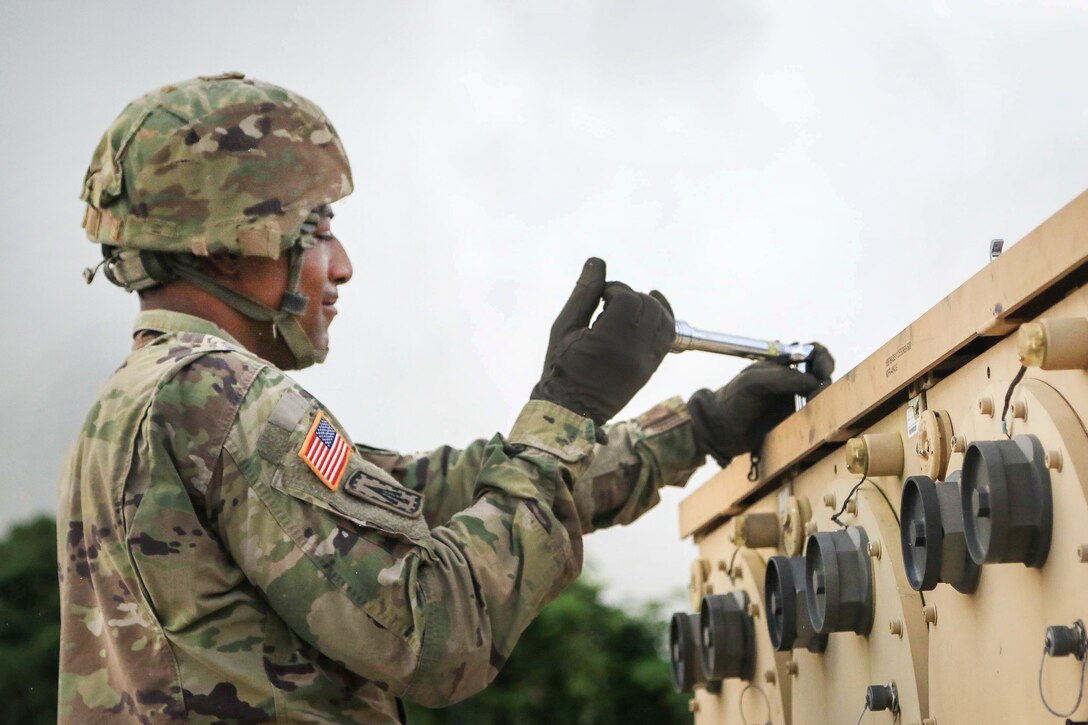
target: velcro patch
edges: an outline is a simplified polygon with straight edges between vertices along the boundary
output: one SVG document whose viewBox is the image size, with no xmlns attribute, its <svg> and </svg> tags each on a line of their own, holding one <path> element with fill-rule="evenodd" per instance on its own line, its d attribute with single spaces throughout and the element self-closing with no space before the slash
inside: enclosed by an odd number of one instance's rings
<svg viewBox="0 0 1088 725">
<path fill-rule="evenodd" d="M 361 470 L 352 473 L 344 484 L 344 491 L 349 494 L 367 502 L 412 517 L 418 517 L 422 509 L 423 495 L 394 483 L 384 481 Z"/>
</svg>

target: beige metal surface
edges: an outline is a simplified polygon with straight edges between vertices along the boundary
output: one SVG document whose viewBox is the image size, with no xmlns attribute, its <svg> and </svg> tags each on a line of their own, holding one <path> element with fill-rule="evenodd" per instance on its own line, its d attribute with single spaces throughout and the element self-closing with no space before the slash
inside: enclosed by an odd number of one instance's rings
<svg viewBox="0 0 1088 725">
<path fill-rule="evenodd" d="M 1000 418 L 1007 394 L 1020 368 L 1017 336 L 1006 311 L 1030 311 L 1031 320 L 1088 319 L 1088 286 L 1071 287 L 1063 275 L 1077 268 L 1078 284 L 1088 283 L 1088 196 L 1082 196 L 970 281 L 810 405 L 811 411 L 794 416 L 770 436 L 763 479 L 753 484 L 746 480 L 748 461 L 738 462 L 686 499 L 681 517 L 683 535 L 695 534 L 705 578 L 693 583 L 693 602 L 702 595 L 743 589 L 756 604 L 754 679 L 727 678 L 719 695 L 696 689 L 693 708 L 697 725 L 744 723 L 855 723 L 862 710 L 867 686 L 895 682 L 902 712 L 866 712 L 862 724 L 969 725 L 976 723 L 1063 723 L 1046 711 L 1038 692 L 1045 629 L 1088 617 L 1088 371 L 1029 368 L 1010 396 L 1006 435 Z M 898 519 L 904 480 L 913 475 L 938 472 L 937 480 L 962 469 L 969 443 L 1007 440 L 1007 436 L 1034 435 L 1043 447 L 1053 500 L 1052 539 L 1046 563 L 1035 569 L 1019 563 L 985 563 L 975 592 L 965 595 L 943 582 L 930 591 L 915 592 L 906 578 Z M 859 448 L 843 444 L 848 437 L 863 436 L 879 445 L 878 459 L 888 463 L 856 490 L 840 520 L 844 525 L 861 527 L 877 545 L 871 550 L 874 624 L 867 637 L 844 631 L 831 633 L 825 652 L 775 652 L 768 636 L 762 578 L 770 556 L 797 555 L 811 533 L 840 530 L 830 517 L 843 506 L 860 477 L 847 469 L 858 466 Z M 975 346 L 912 401 L 905 386 L 964 345 L 984 325 L 975 323 L 970 334 L 963 333 L 990 299 L 999 301 L 1005 311 L 989 317 L 1003 322 L 983 330 L 998 339 L 991 347 Z M 1047 659 L 1041 687 L 1052 708 L 1069 709 L 1077 698 L 1082 663 L 1068 657 Z M 746 536 L 736 536 L 736 513 L 760 522 L 759 544 L 768 542 L 767 518 L 752 515 L 776 513 L 780 522 L 777 546 L 745 549 Z M 1088 720 L 1088 700 L 1071 715 L 1072 722 Z M 899 458 L 887 443 L 902 440 L 902 472 L 896 473 Z M 1060 281 L 1064 297 L 1043 296 Z M 809 502 L 812 517 L 806 522 L 798 502 Z M 1062 357 L 1083 360 L 1066 344 Z M 851 428 L 865 414 L 863 427 Z"/>
<path fill-rule="evenodd" d="M 1077 198 L 953 292 L 777 428 L 765 441 L 759 480 L 748 482 L 749 461 L 746 456 L 734 460 L 732 464 L 698 488 L 681 503 L 680 529 L 682 537 L 693 535 L 721 518 L 740 512 L 744 501 L 776 484 L 789 468 L 825 444 L 842 441 L 861 431 L 851 426 L 978 337 L 1008 335 L 1019 324 L 1018 312 L 1066 275 L 1088 262 L 1088 191 Z"/>
</svg>

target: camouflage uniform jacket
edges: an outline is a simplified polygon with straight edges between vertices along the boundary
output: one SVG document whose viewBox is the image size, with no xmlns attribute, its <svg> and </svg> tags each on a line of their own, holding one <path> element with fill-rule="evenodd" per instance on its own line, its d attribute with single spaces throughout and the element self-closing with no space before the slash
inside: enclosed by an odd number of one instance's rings
<svg viewBox="0 0 1088 725">
<path fill-rule="evenodd" d="M 159 311 L 140 313 L 134 350 L 106 385 L 89 413 L 61 485 L 58 537 L 62 611 L 59 711 L 61 722 L 358 722 L 398 722 L 401 696 L 433 707 L 457 701 L 483 688 L 497 673 L 530 620 L 580 572 L 582 531 L 633 519 L 656 502 L 658 485 L 683 482 L 691 472 L 694 448 L 686 411 L 678 400 L 661 405 L 639 420 L 611 427 L 612 443 L 595 451 L 593 422 L 542 400 L 526 404 L 509 435 L 412 458 L 361 446 L 349 447 L 338 477 L 303 457 L 320 424 L 351 446 L 340 424 L 321 404 L 274 366 L 246 351 L 222 330 L 197 317 Z"/>
</svg>

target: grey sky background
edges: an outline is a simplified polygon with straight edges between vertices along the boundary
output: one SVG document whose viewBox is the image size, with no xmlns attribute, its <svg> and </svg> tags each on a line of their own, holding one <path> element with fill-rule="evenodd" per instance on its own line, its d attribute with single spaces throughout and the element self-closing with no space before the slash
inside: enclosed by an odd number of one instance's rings
<svg viewBox="0 0 1088 725">
<path fill-rule="evenodd" d="M 411 451 L 507 431 L 538 375 L 549 329 L 588 255 L 606 258 L 611 278 L 667 294 L 678 316 L 697 326 L 756 336 L 824 341 L 844 373 L 983 266 L 992 236 L 1013 243 L 1082 191 L 1088 177 L 1087 6 L 1078 2 L 495 2 L 159 3 L 104 1 L 94 3 L 8 2 L 0 6 L 5 42 L 0 45 L 0 199 L 5 259 L 0 297 L 3 306 L 0 445 L 0 527 L 54 507 L 60 463 L 98 387 L 124 356 L 137 301 L 102 280 L 87 288 L 79 274 L 100 256 L 80 230 L 82 176 L 101 133 L 131 98 L 172 81 L 236 68 L 313 98 L 334 120 L 352 160 L 358 191 L 338 206 L 335 229 L 353 257 L 356 278 L 342 292 L 329 363 L 296 376 L 333 409 L 357 441 Z M 660 598 L 685 586 L 693 547 L 677 538 L 677 504 L 685 492 L 672 490 L 657 509 L 630 527 L 590 536 L 586 552 L 615 602 Z M 726 382 L 742 363 L 698 352 L 669 358 L 622 415 L 634 415 L 662 398 Z M 693 487 L 714 473 L 710 465 L 695 475 Z"/>
</svg>

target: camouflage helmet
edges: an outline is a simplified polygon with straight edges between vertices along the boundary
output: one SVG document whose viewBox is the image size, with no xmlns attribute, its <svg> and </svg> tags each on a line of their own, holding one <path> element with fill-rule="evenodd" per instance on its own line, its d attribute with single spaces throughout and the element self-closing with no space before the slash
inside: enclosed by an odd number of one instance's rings
<svg viewBox="0 0 1088 725">
<path fill-rule="evenodd" d="M 85 176 L 81 197 L 87 204 L 83 225 L 90 240 L 102 244 L 106 277 L 131 292 L 184 277 L 252 319 L 271 322 L 290 348 L 300 368 L 323 360 L 327 351 L 315 349 L 298 320 L 309 300 L 298 292 L 302 249 L 312 244 L 319 211 L 353 190 L 349 162 L 336 131 L 317 105 L 290 91 L 231 72 L 167 85 L 130 103 L 103 135 Z M 291 257 L 288 285 L 279 309 L 273 309 L 222 285 L 201 272 L 196 257 L 219 253 L 276 258 L 287 249 Z M 87 269 L 85 276 L 90 283 L 95 272 Z"/>
<path fill-rule="evenodd" d="M 353 189 L 349 163 L 339 138 L 322 111 L 310 101 L 283 88 L 245 77 L 240 73 L 224 73 L 165 86 L 130 103 L 102 137 L 86 174 L 81 197 L 88 204 L 84 226 L 91 241 L 121 248 L 202 255 L 223 252 L 275 258 L 296 241 L 300 227 L 313 209 L 349 195 Z"/>
</svg>

